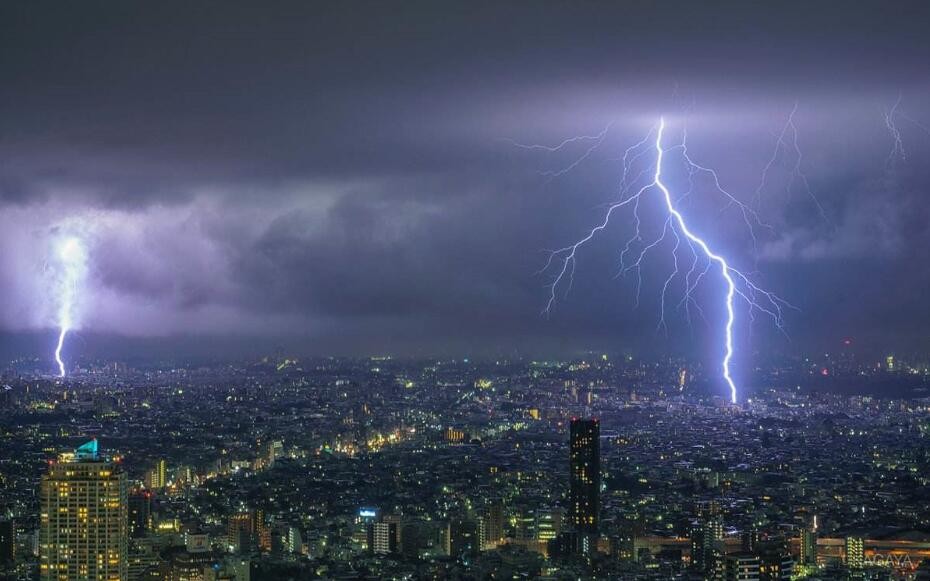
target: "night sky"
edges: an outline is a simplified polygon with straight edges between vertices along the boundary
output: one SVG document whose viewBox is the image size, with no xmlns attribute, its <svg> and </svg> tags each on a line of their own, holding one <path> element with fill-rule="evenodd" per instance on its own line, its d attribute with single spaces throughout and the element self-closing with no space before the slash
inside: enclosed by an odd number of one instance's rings
<svg viewBox="0 0 930 581">
<path fill-rule="evenodd" d="M 624 148 L 642 139 L 662 114 L 677 140 L 687 125 L 689 154 L 715 170 L 735 196 L 750 202 L 794 104 L 801 168 L 824 212 L 792 174 L 797 161 L 790 147 L 779 150 L 759 199 L 760 214 L 773 229 L 762 230 L 754 253 L 738 214 L 700 183 L 686 209 L 695 226 L 737 265 L 799 308 L 786 314 L 788 340 L 763 319 L 738 329 L 741 367 L 748 352 L 833 350 L 848 336 L 865 350 L 918 351 L 930 347 L 930 31 L 930 3 L 846 2 L 275 2 L 3 2 L 0 13 L 0 350 L 45 355 L 56 325 L 54 296 L 47 292 L 50 242 L 65 231 L 88 241 L 89 266 L 72 353 L 96 354 L 244 348 L 313 354 L 572 353 L 586 349 L 714 353 L 720 342 L 713 279 L 701 296 L 709 320 L 688 326 L 681 311 L 671 314 L 668 333 L 657 333 L 657 292 L 671 263 L 659 253 L 644 270 L 639 307 L 632 277 L 617 277 L 619 251 L 632 230 L 626 213 L 580 252 L 574 286 L 546 318 L 546 251 L 577 240 L 603 218 L 604 204 L 616 200 Z M 554 145 L 573 135 L 597 135 L 611 124 L 601 145 L 565 176 L 546 175 L 578 160 L 593 142 L 585 139 L 554 153 L 514 143 Z M 884 116 L 900 98 L 895 120 L 903 150 L 897 148 Z"/>
</svg>

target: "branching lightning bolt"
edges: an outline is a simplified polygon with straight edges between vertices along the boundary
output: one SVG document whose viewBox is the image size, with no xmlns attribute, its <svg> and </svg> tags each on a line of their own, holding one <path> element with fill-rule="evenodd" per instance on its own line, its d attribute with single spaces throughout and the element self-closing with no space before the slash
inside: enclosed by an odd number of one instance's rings
<svg viewBox="0 0 930 581">
<path fill-rule="evenodd" d="M 904 146 L 901 130 L 898 126 L 898 119 L 903 119 L 930 136 L 930 128 L 919 121 L 908 115 L 901 109 L 902 96 L 900 94 L 891 109 L 883 111 L 884 123 L 892 139 L 892 147 L 885 164 L 886 171 L 894 167 L 895 163 L 899 158 L 902 162 L 907 162 L 907 152 Z"/>
<path fill-rule="evenodd" d="M 593 142 L 584 152 L 584 153 L 570 164 L 557 170 L 553 170 L 542 172 L 542 174 L 551 180 L 564 175 L 570 172 L 592 155 L 601 145 L 606 137 L 613 123 L 608 123 L 601 132 L 595 135 L 583 135 L 571 137 L 566 139 L 554 146 L 549 146 L 537 144 L 524 144 L 511 139 L 506 140 L 513 145 L 521 149 L 534 150 L 540 150 L 552 153 L 558 152 L 573 144 L 581 142 Z"/>
<path fill-rule="evenodd" d="M 79 288 L 86 273 L 86 251 L 83 241 L 76 237 L 68 237 L 57 243 L 55 261 L 58 272 L 57 299 L 58 304 L 57 317 L 59 333 L 54 355 L 61 377 L 66 376 L 66 368 L 62 356 L 62 352 L 66 336 L 75 327 L 76 308 Z"/>
<path fill-rule="evenodd" d="M 762 176 L 759 184 L 755 191 L 754 204 L 757 210 L 760 206 L 762 193 L 766 189 L 768 176 L 783 152 L 794 160 L 790 170 L 790 178 L 786 188 L 789 194 L 796 183 L 800 182 L 809 198 L 817 209 L 822 220 L 827 224 L 831 223 L 823 206 L 813 190 L 806 174 L 803 170 L 804 157 L 799 142 L 799 131 L 794 119 L 798 109 L 798 102 L 795 103 L 777 137 L 772 156 L 767 163 L 762 172 Z"/>
<path fill-rule="evenodd" d="M 896 158 L 900 158 L 902 161 L 906 161 L 906 150 L 904 149 L 903 142 L 900 131 L 897 126 L 897 117 L 900 115 L 898 110 L 902 99 L 900 95 L 890 110 L 884 112 L 884 120 L 886 127 L 891 135 L 893 142 L 893 146 L 886 162 L 886 169 L 892 166 Z"/>
<path fill-rule="evenodd" d="M 678 306 L 684 306 L 690 321 L 689 303 L 699 307 L 693 298 L 693 294 L 707 274 L 714 269 L 718 270 L 726 287 L 724 302 L 726 312 L 724 354 L 721 364 L 722 375 L 728 387 L 731 402 L 737 403 L 738 391 L 731 372 L 731 364 L 734 354 L 735 303 L 737 298 L 744 300 L 749 307 L 750 318 L 757 311 L 768 315 L 779 329 L 783 329 L 782 309 L 792 306 L 776 295 L 757 286 L 742 272 L 731 266 L 724 256 L 713 250 L 705 240 L 688 227 L 686 220 L 677 205 L 690 195 L 694 187 L 695 176 L 703 174 L 709 177 L 714 188 L 727 202 L 726 207 L 738 207 L 754 241 L 753 226 L 768 227 L 751 207 L 742 202 L 723 187 L 716 171 L 693 161 L 687 152 L 686 136 L 673 149 L 679 149 L 688 168 L 690 188 L 676 200 L 663 180 L 663 162 L 667 151 L 662 144 L 666 126 L 664 117 L 643 139 L 626 150 L 622 158 L 622 176 L 619 200 L 609 205 L 602 220 L 583 237 L 571 245 L 550 252 L 548 260 L 541 272 L 549 271 L 556 264 L 555 275 L 549 287 L 549 296 L 544 312 L 550 312 L 562 287 L 567 291 L 572 287 L 578 251 L 609 225 L 614 214 L 627 206 L 631 207 L 634 220 L 634 233 L 620 253 L 621 274 L 634 270 L 638 273 L 648 253 L 658 247 L 670 237 L 673 241 L 673 269 L 664 282 L 661 291 L 659 328 L 665 327 L 665 307 L 670 287 L 678 277 L 683 279 L 684 296 Z M 640 226 L 640 202 L 649 191 L 659 191 L 667 215 L 659 236 L 651 240 L 644 240 Z M 651 140 L 656 162 L 630 179 L 629 175 L 637 159 L 645 155 L 645 147 Z M 679 251 L 686 247 L 691 257 L 689 269 L 682 277 Z M 651 169 L 651 180 L 640 187 L 635 186 Z M 641 279 L 637 277 L 636 293 L 638 302 Z"/>
</svg>

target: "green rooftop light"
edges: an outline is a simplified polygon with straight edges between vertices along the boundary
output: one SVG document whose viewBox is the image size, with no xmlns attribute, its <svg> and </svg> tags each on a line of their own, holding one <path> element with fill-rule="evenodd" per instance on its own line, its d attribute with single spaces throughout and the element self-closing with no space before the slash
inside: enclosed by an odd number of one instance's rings
<svg viewBox="0 0 930 581">
<path fill-rule="evenodd" d="M 75 450 L 75 457 L 80 460 L 96 460 L 98 456 L 98 445 L 96 439 L 92 439 L 79 447 Z"/>
</svg>

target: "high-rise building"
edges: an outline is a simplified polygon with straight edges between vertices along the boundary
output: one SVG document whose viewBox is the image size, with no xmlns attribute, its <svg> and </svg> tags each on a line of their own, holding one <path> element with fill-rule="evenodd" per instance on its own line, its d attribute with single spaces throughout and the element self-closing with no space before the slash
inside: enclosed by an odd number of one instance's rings
<svg viewBox="0 0 930 581">
<path fill-rule="evenodd" d="M 809 528 L 801 529 L 800 538 L 800 564 L 807 566 L 811 566 L 816 565 L 817 559 L 817 535 L 815 531 Z"/>
<path fill-rule="evenodd" d="M 40 561 L 40 576 L 43 581 L 72 581 L 77 580 L 124 581 L 128 580 L 128 501 L 126 474 L 118 464 L 98 455 L 97 442 L 92 440 L 70 453 L 61 454 L 57 461 L 50 463 L 48 472 L 42 477 L 40 493 L 41 506 L 39 547 Z"/>
<path fill-rule="evenodd" d="M 398 541 L 399 535 L 398 522 L 382 521 L 369 524 L 368 533 L 368 543 L 369 551 L 374 554 L 383 555 L 397 553 L 399 549 Z"/>
<path fill-rule="evenodd" d="M 851 569 L 862 569 L 864 566 L 864 546 L 863 539 L 859 537 L 846 537 L 845 542 L 845 558 L 846 566 Z"/>
<path fill-rule="evenodd" d="M 129 520 L 129 529 L 131 538 L 140 538 L 146 536 L 153 527 L 152 504 L 152 492 L 148 490 L 137 490 L 129 494 L 128 502 Z"/>
<path fill-rule="evenodd" d="M 147 487 L 154 490 L 158 490 L 167 486 L 167 473 L 166 462 L 163 458 L 156 461 L 155 465 L 145 476 L 145 483 Z"/>
<path fill-rule="evenodd" d="M 516 540 L 521 541 L 530 541 L 538 539 L 537 522 L 537 516 L 531 511 L 518 511 L 512 518 L 513 535 Z"/>
<path fill-rule="evenodd" d="M 725 575 L 726 581 L 756 581 L 760 580 L 760 560 L 758 556 L 747 553 L 737 553 L 726 556 Z"/>
<path fill-rule="evenodd" d="M 759 530 L 754 525 L 750 525 L 748 528 L 741 532 L 740 538 L 742 551 L 748 553 L 754 553 L 758 547 L 760 539 Z"/>
<path fill-rule="evenodd" d="M 720 546 L 723 539 L 723 524 L 719 515 L 714 511 L 702 513 L 705 514 L 693 525 L 691 539 L 691 560 L 695 569 L 702 572 L 707 572 L 712 570 L 716 564 L 721 553 Z"/>
<path fill-rule="evenodd" d="M 9 517 L 0 517 L 0 569 L 8 567 L 15 562 L 16 532 L 15 521 Z"/>
<path fill-rule="evenodd" d="M 279 440 L 275 440 L 267 443 L 264 450 L 264 461 L 265 467 L 269 468 L 274 465 L 275 461 L 283 455 L 283 442 Z"/>
<path fill-rule="evenodd" d="M 303 541 L 300 529 L 292 525 L 286 526 L 286 537 L 285 548 L 288 553 L 293 554 L 300 554 L 303 549 Z"/>
<path fill-rule="evenodd" d="M 267 552 L 271 550 L 271 540 L 272 532 L 271 528 L 266 521 L 264 510 L 258 509 L 253 512 L 253 528 L 252 532 L 259 551 Z"/>
<path fill-rule="evenodd" d="M 457 558 L 468 558 L 476 556 L 480 550 L 480 546 L 477 523 L 474 520 L 466 518 L 454 519 L 450 522 L 450 555 Z"/>
<path fill-rule="evenodd" d="M 599 420 L 595 419 L 572 419 L 570 426 L 570 464 L 569 521 L 579 533 L 596 533 L 598 529 L 600 474 Z"/>
<path fill-rule="evenodd" d="M 412 521 L 408 520 L 400 525 L 399 533 L 400 545 L 400 553 L 407 559 L 417 559 L 420 555 L 420 549 L 424 546 L 425 536 L 424 523 L 420 521 Z"/>
<path fill-rule="evenodd" d="M 535 538 L 541 541 L 550 541 L 557 538 L 560 534 L 562 530 L 562 525 L 564 518 L 564 509 L 558 507 L 548 510 L 541 510 L 536 513 L 535 528 Z"/>
<path fill-rule="evenodd" d="M 246 511 L 230 516 L 227 523 L 227 541 L 229 552 L 240 553 L 249 552 L 255 543 L 253 533 L 255 527 L 254 522 L 254 514 L 250 511 Z"/>
<path fill-rule="evenodd" d="M 480 517 L 479 524 L 479 533 L 482 550 L 490 550 L 497 547 L 503 540 L 504 536 L 504 511 L 503 504 L 499 501 L 495 500 L 485 507 Z"/>
<path fill-rule="evenodd" d="M 438 524 L 438 547 L 439 553 L 445 556 L 452 556 L 451 535 L 451 521 L 446 521 Z"/>
</svg>

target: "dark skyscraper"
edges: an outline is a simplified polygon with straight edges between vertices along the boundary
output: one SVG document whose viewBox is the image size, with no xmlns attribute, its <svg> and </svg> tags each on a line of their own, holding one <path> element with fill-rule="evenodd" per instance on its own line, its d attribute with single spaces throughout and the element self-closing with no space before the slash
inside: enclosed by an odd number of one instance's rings
<svg viewBox="0 0 930 581">
<path fill-rule="evenodd" d="M 0 568 L 6 567 L 11 565 L 15 562 L 16 530 L 15 521 L 11 518 L 0 517 Z"/>
<path fill-rule="evenodd" d="M 599 420 L 573 419 L 570 426 L 570 478 L 569 521 L 579 533 L 596 533 L 598 527 L 600 472 Z"/>
<path fill-rule="evenodd" d="M 477 523 L 473 520 L 466 518 L 458 518 L 451 521 L 450 526 L 450 545 L 451 555 L 456 558 L 468 558 L 476 556 L 480 549 L 480 542 Z"/>
<path fill-rule="evenodd" d="M 152 495 L 151 491 L 145 490 L 131 492 L 128 499 L 129 523 L 129 529 L 131 537 L 136 538 L 144 537 L 152 528 Z"/>
</svg>

